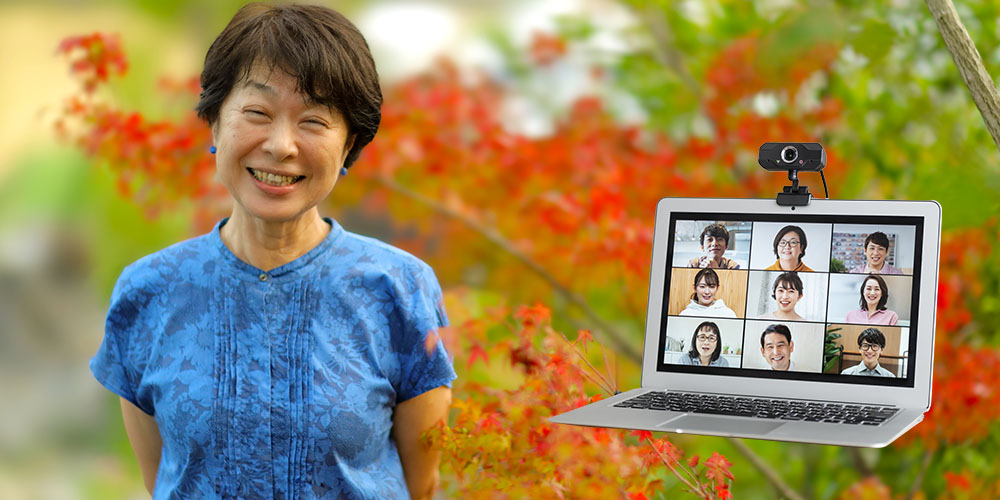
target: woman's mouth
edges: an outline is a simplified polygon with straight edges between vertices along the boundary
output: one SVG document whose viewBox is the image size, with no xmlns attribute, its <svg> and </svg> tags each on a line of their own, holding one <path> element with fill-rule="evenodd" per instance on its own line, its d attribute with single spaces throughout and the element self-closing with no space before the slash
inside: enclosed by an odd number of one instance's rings
<svg viewBox="0 0 1000 500">
<path fill-rule="evenodd" d="M 287 186 L 300 181 L 306 177 L 304 176 L 282 176 L 257 170 L 252 168 L 247 167 L 247 171 L 257 180 L 263 183 L 274 186 Z"/>
<path fill-rule="evenodd" d="M 788 301 L 780 301 L 779 304 L 782 308 L 787 308 L 790 304 L 790 302 Z"/>
</svg>

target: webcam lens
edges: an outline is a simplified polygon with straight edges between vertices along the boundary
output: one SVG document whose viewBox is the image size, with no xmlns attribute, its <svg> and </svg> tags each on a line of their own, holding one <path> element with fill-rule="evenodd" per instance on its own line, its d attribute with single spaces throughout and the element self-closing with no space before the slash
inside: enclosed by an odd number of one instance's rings
<svg viewBox="0 0 1000 500">
<path fill-rule="evenodd" d="M 798 153 L 797 149 L 793 146 L 787 146 L 783 148 L 780 155 L 783 161 L 787 163 L 791 163 L 795 161 L 798 157 Z"/>
</svg>

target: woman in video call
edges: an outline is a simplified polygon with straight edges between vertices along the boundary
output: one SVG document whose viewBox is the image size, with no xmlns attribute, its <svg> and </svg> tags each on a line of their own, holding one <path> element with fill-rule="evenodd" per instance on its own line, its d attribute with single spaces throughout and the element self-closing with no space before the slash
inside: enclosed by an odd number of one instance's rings
<svg viewBox="0 0 1000 500">
<path fill-rule="evenodd" d="M 734 311 L 726 306 L 722 298 L 716 298 L 719 288 L 720 281 L 717 273 L 709 268 L 699 270 L 695 277 L 693 286 L 694 292 L 689 303 L 685 309 L 680 312 L 680 316 L 709 316 L 733 318 L 737 317 Z"/>
<path fill-rule="evenodd" d="M 773 250 L 777 259 L 775 263 L 764 270 L 774 270 L 804 272 L 814 271 L 802 262 L 802 258 L 804 258 L 807 245 L 807 239 L 804 230 L 798 226 L 790 225 L 782 228 L 777 234 L 773 243 Z"/>
<path fill-rule="evenodd" d="M 687 353 L 679 354 L 676 364 L 724 367 L 729 367 L 727 360 L 721 357 L 721 334 L 718 326 L 714 322 L 706 321 L 698 325 L 692 336 L 690 349 Z"/>
<path fill-rule="evenodd" d="M 795 306 L 803 296 L 803 284 L 797 273 L 793 272 L 786 272 L 779 275 L 775 280 L 772 286 L 772 298 L 777 302 L 777 310 L 760 315 L 758 319 L 791 320 L 805 320 L 795 310 Z"/>
<path fill-rule="evenodd" d="M 871 233 L 865 240 L 863 252 L 865 257 L 866 262 L 851 269 L 849 273 L 900 275 L 904 273 L 901 270 L 889 264 L 886 260 L 889 247 L 889 240 L 886 234 L 879 231 Z"/>
<path fill-rule="evenodd" d="M 859 336 L 857 340 L 860 354 L 862 358 L 862 362 L 854 366 L 844 369 L 840 374 L 847 375 L 877 376 L 884 377 L 896 377 L 893 373 L 879 365 L 879 361 L 880 355 L 886 344 L 886 339 L 883 333 L 876 328 L 866 328 Z"/>
<path fill-rule="evenodd" d="M 862 283 L 860 291 L 861 296 L 859 301 L 860 309 L 849 311 L 846 316 L 846 322 L 851 323 L 873 324 L 895 326 L 898 322 L 898 316 L 896 312 L 887 309 L 886 305 L 889 297 L 889 291 L 885 281 L 881 276 L 874 274 L 869 274 Z"/>
</svg>

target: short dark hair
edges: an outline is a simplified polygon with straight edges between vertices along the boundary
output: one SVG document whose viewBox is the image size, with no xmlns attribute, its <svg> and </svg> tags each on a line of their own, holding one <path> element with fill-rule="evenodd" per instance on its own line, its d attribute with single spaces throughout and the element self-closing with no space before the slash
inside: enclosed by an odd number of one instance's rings
<svg viewBox="0 0 1000 500">
<path fill-rule="evenodd" d="M 867 328 L 859 334 L 857 342 L 859 347 L 862 345 L 863 341 L 865 341 L 879 345 L 880 349 L 884 349 L 886 344 L 886 339 L 883 333 L 878 328 Z"/>
<path fill-rule="evenodd" d="M 888 236 L 884 233 L 879 231 L 875 231 L 867 236 L 864 242 L 864 249 L 867 249 L 869 243 L 874 243 L 883 247 L 888 250 L 889 246 L 889 240 Z"/>
<path fill-rule="evenodd" d="M 782 237 L 789 232 L 795 231 L 799 237 L 801 253 L 799 257 L 799 261 L 801 264 L 801 259 L 805 257 L 805 252 L 807 245 L 807 240 L 805 232 L 801 227 L 793 225 L 788 225 L 779 230 L 773 241 L 773 250 L 777 259 L 778 257 L 778 245 Z"/>
<path fill-rule="evenodd" d="M 782 284 L 789 288 L 789 286 L 799 292 L 800 296 L 801 296 L 804 290 L 803 284 L 797 273 L 789 271 L 790 272 L 785 272 L 777 276 L 772 286 L 772 298 L 776 300 L 776 289 L 779 284 Z"/>
<path fill-rule="evenodd" d="M 698 333 L 703 329 L 709 329 L 713 330 L 717 337 L 717 341 L 715 350 L 712 355 L 711 361 L 716 361 L 721 354 L 722 348 L 722 342 L 720 330 L 716 323 L 709 321 L 705 321 L 697 326 L 692 337 L 691 346 L 688 355 L 692 358 L 699 358 L 700 356 L 697 351 L 696 342 Z"/>
<path fill-rule="evenodd" d="M 699 239 L 700 245 L 704 246 L 704 240 L 706 236 L 712 236 L 717 239 L 720 238 L 724 240 L 728 249 L 730 235 L 727 229 L 722 224 L 714 223 L 705 227 L 701 234 Z"/>
<path fill-rule="evenodd" d="M 699 282 L 704 278 L 706 285 L 718 287 L 720 283 L 719 275 L 711 268 L 702 268 L 695 276 L 693 286 L 696 288 Z M 696 293 L 692 293 L 692 300 L 696 299 Z"/>
<path fill-rule="evenodd" d="M 272 5 L 252 3 L 239 9 L 208 49 L 200 81 L 202 90 L 196 110 L 199 117 L 214 125 L 218 119 L 222 103 L 237 83 L 245 79 L 255 64 L 264 64 L 271 70 L 283 71 L 297 80 L 298 90 L 317 103 L 339 111 L 344 117 L 354 142 L 345 159 L 344 168 L 352 165 L 362 150 L 375 137 L 381 118 L 382 95 L 373 59 L 366 41 L 357 28 L 341 14 L 327 7 L 312 5 Z"/>
<path fill-rule="evenodd" d="M 771 324 L 766 327 L 761 336 L 760 341 L 762 349 L 765 345 L 765 337 L 770 333 L 777 333 L 784 336 L 789 343 L 793 342 L 790 330 L 786 325 L 782 324 Z"/>
<path fill-rule="evenodd" d="M 864 296 L 864 291 L 867 281 L 874 279 L 879 284 L 881 291 L 881 296 L 876 308 L 878 310 L 884 310 L 888 301 L 889 293 L 887 285 L 884 279 L 877 274 L 868 274 L 861 283 L 860 292 L 860 307 L 862 310 L 867 309 L 867 303 Z"/>
</svg>

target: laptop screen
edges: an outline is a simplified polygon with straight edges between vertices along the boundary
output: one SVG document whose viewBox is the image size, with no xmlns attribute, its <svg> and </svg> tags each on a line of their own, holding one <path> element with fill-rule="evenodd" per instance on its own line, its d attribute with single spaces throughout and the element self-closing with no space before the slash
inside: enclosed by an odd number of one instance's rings
<svg viewBox="0 0 1000 500">
<path fill-rule="evenodd" d="M 691 213 L 673 212 L 670 219 L 658 364 L 658 371 L 832 382 L 850 384 L 913 387 L 917 315 L 921 305 L 919 290 L 923 217 Z"/>
</svg>

